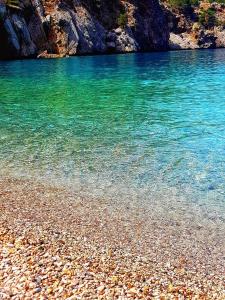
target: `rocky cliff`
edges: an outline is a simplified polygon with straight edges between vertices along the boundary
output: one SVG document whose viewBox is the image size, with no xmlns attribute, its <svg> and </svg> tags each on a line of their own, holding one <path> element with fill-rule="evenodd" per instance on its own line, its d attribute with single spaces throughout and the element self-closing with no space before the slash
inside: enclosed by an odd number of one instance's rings
<svg viewBox="0 0 225 300">
<path fill-rule="evenodd" d="M 0 58 L 41 57 L 58 57 L 71 55 L 95 53 L 120 53 L 140 51 L 165 50 L 168 48 L 169 33 L 167 19 L 163 10 L 157 0 L 128 0 L 124 1 L 120 0 L 23 0 L 19 0 L 0 2 Z"/>
<path fill-rule="evenodd" d="M 212 3 L 205 1 L 196 2 L 196 5 L 184 5 L 185 1 L 175 2 L 180 4 L 180 7 L 175 7 L 169 3 L 173 2 L 174 5 L 174 0 L 166 0 L 163 4 L 166 12 L 168 21 L 168 25 L 170 32 L 170 36 L 169 45 L 170 49 L 190 49 L 213 48 L 225 47 L 225 4 L 219 3 Z"/>
<path fill-rule="evenodd" d="M 59 57 L 100 53 L 121 53 L 143 51 L 154 51 L 172 49 L 191 49 L 225 47 L 225 4 L 213 3 L 195 0 L 164 0 L 159 4 L 158 0 L 29 0 L 0 0 L 0 58 L 52 57 Z"/>
</svg>

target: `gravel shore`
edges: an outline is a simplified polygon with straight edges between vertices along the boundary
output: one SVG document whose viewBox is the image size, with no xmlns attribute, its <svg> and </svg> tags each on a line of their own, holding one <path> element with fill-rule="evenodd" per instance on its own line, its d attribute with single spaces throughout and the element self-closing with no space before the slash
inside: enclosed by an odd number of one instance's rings
<svg viewBox="0 0 225 300">
<path fill-rule="evenodd" d="M 178 210 L 172 211 L 168 210 L 168 203 L 161 212 L 157 207 L 163 207 L 163 203 L 140 207 L 130 203 L 118 203 L 103 199 L 87 199 L 67 189 L 31 181 L 8 178 L 0 178 L 0 299 L 121 299 L 225 299 L 225 221 L 221 216 L 213 217 L 201 206 L 190 207 L 186 202 L 177 203 Z"/>
</svg>

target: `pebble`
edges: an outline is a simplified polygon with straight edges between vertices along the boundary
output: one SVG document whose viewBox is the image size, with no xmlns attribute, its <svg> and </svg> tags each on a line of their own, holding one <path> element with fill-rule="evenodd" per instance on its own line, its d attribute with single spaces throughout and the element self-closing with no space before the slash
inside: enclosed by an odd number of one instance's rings
<svg viewBox="0 0 225 300">
<path fill-rule="evenodd" d="M 75 300 L 82 299 L 100 299 L 123 300 L 138 299 L 181 300 L 204 299 L 225 300 L 224 271 L 224 256 L 222 256 L 224 227 L 221 222 L 219 227 L 206 230 L 204 220 L 198 220 L 192 228 L 197 228 L 194 233 L 190 230 L 177 231 L 176 225 L 170 226 L 171 222 L 160 219 L 151 223 L 151 219 L 132 208 L 125 212 L 120 208 L 110 215 L 104 207 L 104 202 L 91 202 L 79 199 L 79 205 L 75 205 L 77 200 L 70 196 L 66 197 L 67 192 L 58 190 L 51 187 L 46 199 L 45 194 L 45 188 L 37 184 L 25 184 L 18 181 L 18 184 L 14 182 L 7 182 L 7 189 L 11 188 L 10 198 L 0 198 L 0 298 L 7 299 L 30 299 L 34 300 L 59 299 Z M 0 191 L 4 190 L 4 183 L 0 181 Z M 180 237 L 184 232 L 189 232 L 186 236 Z M 35 189 L 39 191 L 36 199 Z M 200 231 L 197 224 L 201 224 Z"/>
</svg>

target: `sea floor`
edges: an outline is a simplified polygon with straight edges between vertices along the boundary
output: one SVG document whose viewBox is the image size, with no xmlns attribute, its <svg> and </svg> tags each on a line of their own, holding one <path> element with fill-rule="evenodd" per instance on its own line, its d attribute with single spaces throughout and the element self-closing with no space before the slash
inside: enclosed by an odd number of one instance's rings
<svg viewBox="0 0 225 300">
<path fill-rule="evenodd" d="M 52 186 L 34 181 L 0 177 L 0 299 L 162 299 L 225 299 L 225 223 L 223 217 L 223 211 L 211 211 L 202 203 L 189 202 L 184 199 L 164 198 L 141 205 L 132 201 L 122 201 L 99 198 L 83 197 L 67 188 Z"/>
</svg>

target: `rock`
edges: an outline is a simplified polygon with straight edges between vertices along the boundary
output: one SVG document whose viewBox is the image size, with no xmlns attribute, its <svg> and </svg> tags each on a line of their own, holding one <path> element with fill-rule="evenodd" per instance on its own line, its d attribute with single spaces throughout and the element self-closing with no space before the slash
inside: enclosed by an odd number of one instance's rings
<svg viewBox="0 0 225 300">
<path fill-rule="evenodd" d="M 100 286 L 97 288 L 98 294 L 102 295 L 103 293 L 104 295 L 105 286 L 101 285 L 103 286 Z"/>
<path fill-rule="evenodd" d="M 43 58 L 58 58 L 63 57 L 66 55 L 54 54 L 48 53 L 46 49 L 45 51 L 42 51 L 44 52 L 38 54 L 37 58 L 40 58 L 38 59 Z"/>
<path fill-rule="evenodd" d="M 51 48 L 48 41 L 48 37 L 47 36 L 49 31 L 49 27 L 48 23 L 45 22 L 45 18 L 41 20 L 37 14 L 32 14 L 27 25 L 33 42 L 36 46 L 38 50 L 38 52 L 41 52 L 47 49 L 49 52 L 51 49 Z"/>
<path fill-rule="evenodd" d="M 91 4 L 88 0 L 76 1 L 60 1 L 56 3 L 50 0 L 30 0 L 23 3 L 20 12 L 7 11 L 4 4 L 0 4 L 0 57 L 16 58 L 19 57 L 59 57 L 68 55 L 115 52 L 129 52 L 167 49 L 168 43 L 168 31 L 164 14 L 157 0 L 153 0 L 133 1 L 129 0 L 120 4 L 116 2 L 112 5 L 111 1 L 102 0 L 101 5 Z M 118 12 L 122 9 L 127 13 L 127 25 L 123 28 L 118 26 Z"/>
<path fill-rule="evenodd" d="M 135 287 L 134 287 L 130 289 L 129 288 L 129 293 L 132 294 L 137 294 L 138 293 Z"/>
<path fill-rule="evenodd" d="M 73 14 L 73 13 L 68 10 L 64 10 L 60 9 L 56 11 L 56 12 L 53 16 L 54 24 L 60 28 L 61 29 L 55 32 L 57 37 L 57 38 L 55 42 L 57 46 L 58 54 L 64 55 L 66 54 L 70 55 L 74 55 L 78 52 L 77 51 L 79 39 L 78 33 L 74 23 L 75 23 L 75 18 Z"/>
<path fill-rule="evenodd" d="M 129 0 L 117 2 L 105 0 L 98 1 L 80 0 L 61 0 L 56 2 L 51 0 L 32 0 L 21 3 L 21 11 L 7 10 L 4 4 L 0 3 L 0 58 L 38 57 L 60 57 L 70 55 L 99 53 L 116 52 L 120 53 L 144 51 L 175 49 L 187 49 L 206 48 L 225 47 L 224 27 L 225 17 L 225 6 L 217 3 L 200 3 L 199 7 L 183 10 L 170 8 L 166 2 L 160 6 L 158 0 Z M 206 26 L 199 23 L 199 17 L 200 11 L 208 8 L 214 9 L 217 22 L 214 26 Z M 118 26 L 118 15 L 122 10 L 126 16 L 124 25 Z"/>
<path fill-rule="evenodd" d="M 46 21 L 49 25 L 51 21 L 51 16 L 49 15 L 47 15 L 45 19 L 45 23 Z"/>
<path fill-rule="evenodd" d="M 133 34 L 131 30 L 127 29 L 126 31 L 122 31 L 122 32 L 118 37 L 117 35 L 116 46 L 116 51 L 119 52 L 134 52 L 138 50 L 139 48 L 139 46 L 134 38 Z"/>
<path fill-rule="evenodd" d="M 170 49 L 186 49 L 207 48 L 211 48 L 224 47 L 225 44 L 224 39 L 225 9 L 225 7 L 223 4 L 200 1 L 199 5 L 193 6 L 188 9 L 181 9 L 177 8 L 175 9 L 169 6 L 165 3 L 163 4 L 165 12 L 167 16 L 169 29 L 170 29 Z M 210 19 L 208 15 L 208 11 L 213 11 L 213 17 Z M 205 19 L 199 18 L 205 14 Z"/>
<path fill-rule="evenodd" d="M 107 47 L 105 42 L 106 38 L 106 31 L 102 25 L 95 19 L 93 18 L 87 10 L 83 8 L 78 8 L 76 14 L 75 13 L 76 26 L 79 37 L 78 53 L 80 54 L 97 53 L 102 53 L 106 51 Z"/>
<path fill-rule="evenodd" d="M 137 0 L 132 2 L 134 7 L 131 12 L 128 19 L 132 19 L 133 16 L 133 20 L 131 23 L 130 27 L 133 33 L 134 38 L 136 42 L 139 46 L 138 49 L 142 51 L 159 50 L 167 50 L 168 48 L 169 34 L 169 30 L 167 20 L 165 15 L 158 1 L 154 0 L 143 0 L 141 1 Z"/>
<path fill-rule="evenodd" d="M 7 11 L 6 10 L 6 6 L 2 3 L 0 3 L 0 22 L 2 20 L 3 21 L 5 19 Z"/>
<path fill-rule="evenodd" d="M 122 33 L 122 29 L 121 28 L 117 28 L 113 31 L 118 35 L 120 35 Z"/>
<path fill-rule="evenodd" d="M 109 50 L 113 50 L 117 47 L 116 46 L 115 42 L 107 42 L 107 47 Z"/>
<path fill-rule="evenodd" d="M 39 0 L 31 0 L 31 2 L 34 8 L 37 15 L 38 15 L 42 22 L 45 20 L 45 12 L 41 1 Z"/>
<path fill-rule="evenodd" d="M 1 28 L 1 32 L 2 36 L 7 36 L 7 39 L 3 40 L 4 46 L 4 48 L 2 43 L 3 51 L 3 53 L 5 48 L 5 53 L 2 54 L 6 57 L 9 56 L 15 57 L 19 56 L 20 52 L 20 45 L 18 37 L 15 31 L 10 19 L 8 18 L 7 17 L 4 21 L 3 25 Z"/>
<path fill-rule="evenodd" d="M 30 33 L 26 24 L 25 19 L 20 16 L 16 14 L 13 14 L 11 19 L 12 21 L 12 23 L 20 39 L 20 55 L 23 57 L 27 57 L 35 55 L 37 49 L 31 38 Z"/>
<path fill-rule="evenodd" d="M 5 58 L 11 57 L 13 58 L 19 56 L 20 52 L 20 45 L 18 37 L 16 32 L 9 17 L 8 18 L 6 7 L 5 5 L 1 3 L 0 6 L 0 57 Z"/>
<path fill-rule="evenodd" d="M 35 55 L 37 49 L 31 38 L 26 22 L 22 15 L 15 13 L 9 15 L 4 5 L 0 4 L 0 42 L 1 40 L 0 47 L 0 57 L 7 58 L 29 57 Z"/>
<path fill-rule="evenodd" d="M 171 33 L 170 35 L 169 46 L 171 50 L 188 49 L 195 49 L 199 48 L 198 44 L 194 42 L 191 40 L 189 35 L 185 34 L 177 34 Z"/>
<path fill-rule="evenodd" d="M 34 292 L 36 293 L 40 293 L 42 289 L 40 288 L 42 287 L 37 287 Z"/>
<path fill-rule="evenodd" d="M 199 35 L 198 42 L 199 47 L 202 48 L 215 48 L 216 44 L 216 37 L 215 37 L 213 32 L 207 31 L 202 30 Z"/>
<path fill-rule="evenodd" d="M 106 36 L 106 41 L 111 42 L 115 42 L 117 38 L 117 36 L 115 32 L 108 32 Z"/>
<path fill-rule="evenodd" d="M 220 48 L 224 48 L 225 46 L 225 31 L 217 31 L 215 34 L 216 39 L 215 43 L 216 41 L 216 47 Z"/>
<path fill-rule="evenodd" d="M 215 186 L 211 184 L 211 185 L 208 186 L 208 190 L 215 190 Z"/>
</svg>

